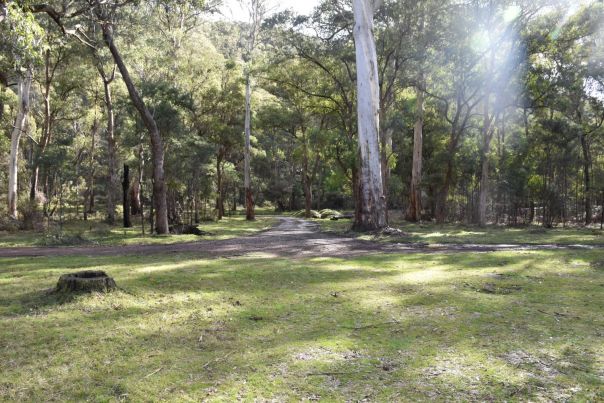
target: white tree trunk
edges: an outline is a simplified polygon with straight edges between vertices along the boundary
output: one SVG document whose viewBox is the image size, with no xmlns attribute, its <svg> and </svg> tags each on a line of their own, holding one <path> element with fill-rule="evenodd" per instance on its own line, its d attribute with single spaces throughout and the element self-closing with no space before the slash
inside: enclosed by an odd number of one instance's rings
<svg viewBox="0 0 604 403">
<path fill-rule="evenodd" d="M 251 80 L 249 71 L 246 76 L 245 114 L 245 138 L 244 161 L 244 182 L 246 206 L 246 220 L 254 220 L 254 214 L 253 195 L 251 187 L 251 168 L 250 164 L 251 160 L 251 86 Z"/>
<path fill-rule="evenodd" d="M 360 153 L 361 183 L 361 200 L 362 204 L 355 228 L 362 230 L 372 230 L 387 227 L 386 202 L 383 189 L 379 147 L 379 83 L 375 42 L 373 34 L 373 23 L 374 3 L 369 0 L 354 0 L 353 4 L 355 23 L 354 32 L 356 56 L 357 78 L 358 137 Z"/>
<path fill-rule="evenodd" d="M 21 136 L 24 132 L 30 107 L 29 99 L 32 80 L 32 71 L 27 70 L 25 77 L 19 77 L 18 88 L 18 98 L 19 102 L 16 120 L 11 135 L 11 145 L 9 165 L 8 198 L 8 214 L 13 218 L 17 219 L 18 177 L 19 145 Z"/>
</svg>

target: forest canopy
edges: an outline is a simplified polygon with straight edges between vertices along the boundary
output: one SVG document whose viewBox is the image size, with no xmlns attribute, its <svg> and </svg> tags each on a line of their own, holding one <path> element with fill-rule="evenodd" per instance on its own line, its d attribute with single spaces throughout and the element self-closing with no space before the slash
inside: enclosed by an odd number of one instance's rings
<svg viewBox="0 0 604 403">
<path fill-rule="evenodd" d="M 0 185 L 2 225 L 36 229 L 45 220 L 97 217 L 114 225 L 126 211 L 148 220 L 157 233 L 167 233 L 170 226 L 205 219 L 220 219 L 244 206 L 250 220 L 258 206 L 281 212 L 302 210 L 306 218 L 323 209 L 350 211 L 359 230 L 386 226 L 388 209 L 403 211 L 407 220 L 516 225 L 593 225 L 604 216 L 604 2 L 600 1 L 411 0 L 355 1 L 322 0 L 312 13 L 303 16 L 291 11 L 274 12 L 265 0 L 242 1 L 249 18 L 242 23 L 217 16 L 220 2 L 174 0 L 134 1 L 0 1 Z M 362 117 L 365 84 L 375 91 L 375 119 Z M 374 14 L 360 25 L 357 3 Z M 381 219 L 364 221 L 375 209 L 385 212 Z M 373 43 L 375 56 L 358 52 Z"/>
</svg>

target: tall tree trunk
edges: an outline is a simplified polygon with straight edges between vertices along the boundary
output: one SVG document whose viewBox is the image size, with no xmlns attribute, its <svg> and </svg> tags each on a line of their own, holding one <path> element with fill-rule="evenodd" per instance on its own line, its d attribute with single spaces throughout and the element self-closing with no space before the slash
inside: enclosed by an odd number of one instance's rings
<svg viewBox="0 0 604 403">
<path fill-rule="evenodd" d="M 582 149 L 583 159 L 584 192 L 584 203 L 585 221 L 585 225 L 590 225 L 592 222 L 592 215 L 591 192 L 591 176 L 590 172 L 591 162 L 591 155 L 588 142 L 585 135 L 582 132 L 580 135 L 580 141 Z"/>
<path fill-rule="evenodd" d="M 224 205 L 223 172 L 222 166 L 223 156 L 221 151 L 218 152 L 217 159 L 216 167 L 217 171 L 217 196 L 216 205 L 217 215 L 217 219 L 220 220 L 224 217 L 225 211 Z"/>
<path fill-rule="evenodd" d="M 116 205 L 115 207 L 118 180 L 117 151 L 117 144 L 114 131 L 115 121 L 111 87 L 113 76 L 108 79 L 100 66 L 99 72 L 103 81 L 104 87 L 104 93 L 106 112 L 106 133 L 108 165 L 108 172 L 106 190 L 106 221 L 111 225 L 115 224 L 116 218 Z"/>
<path fill-rule="evenodd" d="M 94 211 L 94 187 L 95 165 L 96 136 L 99 126 L 98 120 L 95 117 L 92 128 L 91 135 L 90 164 L 90 168 L 89 175 L 87 181 L 86 202 L 84 206 L 84 220 L 88 220 L 88 214 L 92 214 Z"/>
<path fill-rule="evenodd" d="M 424 112 L 424 94 L 422 88 L 416 88 L 416 114 L 414 128 L 413 159 L 412 157 L 412 172 L 409 197 L 409 206 L 406 213 L 406 220 L 414 222 L 420 221 L 422 208 L 421 193 L 422 164 L 423 138 Z"/>
<path fill-rule="evenodd" d="M 50 50 L 48 48 L 45 53 L 45 68 L 44 91 L 43 95 L 44 101 L 44 120 L 41 137 L 37 152 L 34 157 L 34 161 L 32 169 L 32 174 L 30 192 L 30 200 L 35 200 L 38 187 L 40 165 L 40 161 L 50 141 L 52 121 L 51 116 L 50 91 L 54 73 L 51 72 Z"/>
<path fill-rule="evenodd" d="M 30 109 L 30 93 L 32 81 L 32 72 L 29 68 L 24 77 L 19 77 L 18 88 L 18 98 L 19 104 L 15 123 L 11 135 L 11 144 L 9 164 L 8 199 L 8 214 L 13 218 L 17 219 L 18 185 L 18 172 L 19 150 L 20 139 L 26 127 L 28 114 Z"/>
<path fill-rule="evenodd" d="M 482 139 L 483 141 L 481 153 L 481 170 L 478 205 L 478 215 L 477 219 L 479 226 L 486 226 L 486 217 L 489 177 L 489 154 L 493 130 L 492 129 L 492 119 L 489 113 L 489 95 L 486 96 L 484 104 L 483 116 Z"/>
<path fill-rule="evenodd" d="M 372 230 L 387 227 L 386 202 L 383 187 L 379 147 L 379 82 L 377 64 L 377 57 L 373 29 L 374 2 L 367 0 L 354 0 L 353 4 L 355 23 L 354 31 L 357 73 L 358 136 L 360 154 L 360 196 L 362 203 L 359 220 L 354 223 L 355 230 Z"/>
<path fill-rule="evenodd" d="M 131 99 L 149 133 L 151 144 L 151 149 L 153 168 L 153 189 L 156 219 L 156 230 L 158 234 L 168 234 L 169 230 L 165 180 L 164 175 L 164 155 L 163 142 L 157 125 L 151 113 L 146 106 L 143 100 L 136 89 L 130 76 L 127 68 L 113 40 L 113 26 L 107 22 L 102 25 L 103 31 L 103 37 L 121 74 Z"/>
<path fill-rule="evenodd" d="M 312 200 L 312 193 L 311 174 L 309 170 L 309 165 L 308 144 L 305 133 L 303 139 L 303 185 L 305 201 L 305 218 L 311 218 Z"/>
<path fill-rule="evenodd" d="M 123 177 L 122 185 L 123 197 L 123 227 L 128 228 L 132 227 L 130 216 L 130 207 L 129 198 L 130 193 L 129 191 L 130 185 L 129 166 L 126 164 L 124 164 Z"/>
<path fill-rule="evenodd" d="M 254 220 L 255 216 L 253 194 L 251 186 L 251 128 L 251 82 L 250 73 L 248 72 L 246 76 L 245 114 L 245 137 L 244 160 L 244 183 L 245 193 L 246 215 L 246 220 Z"/>
</svg>

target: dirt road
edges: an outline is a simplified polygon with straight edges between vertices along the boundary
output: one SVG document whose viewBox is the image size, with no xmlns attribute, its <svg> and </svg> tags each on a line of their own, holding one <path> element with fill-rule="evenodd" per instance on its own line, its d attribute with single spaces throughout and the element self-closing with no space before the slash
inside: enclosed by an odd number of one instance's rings
<svg viewBox="0 0 604 403">
<path fill-rule="evenodd" d="M 0 258 L 14 257 L 57 256 L 96 256 L 160 254 L 185 252 L 216 257 L 222 256 L 226 257 L 256 254 L 267 256 L 296 258 L 313 257 L 351 257 L 375 253 L 435 253 L 517 251 L 530 250 L 601 249 L 603 246 L 571 245 L 535 245 L 509 244 L 490 245 L 468 244 L 433 244 L 429 245 L 409 243 L 383 243 L 357 239 L 353 237 L 321 232 L 317 224 L 302 219 L 282 217 L 277 225 L 269 230 L 245 237 L 226 240 L 214 240 L 177 244 L 159 245 L 95 246 L 61 247 L 28 247 L 0 249 Z"/>
</svg>

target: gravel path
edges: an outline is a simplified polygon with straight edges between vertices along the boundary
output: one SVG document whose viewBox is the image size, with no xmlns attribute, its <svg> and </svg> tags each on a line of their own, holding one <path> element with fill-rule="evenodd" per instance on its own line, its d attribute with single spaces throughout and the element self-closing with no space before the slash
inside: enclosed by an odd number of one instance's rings
<svg viewBox="0 0 604 403">
<path fill-rule="evenodd" d="M 433 244 L 429 245 L 408 243 L 382 243 L 358 239 L 348 236 L 343 236 L 319 231 L 318 224 L 291 217 L 282 217 L 277 225 L 269 230 L 245 237 L 226 240 L 213 240 L 179 244 L 157 245 L 95 246 L 61 247 L 29 247 L 0 249 L 0 258 L 13 257 L 90 256 L 138 255 L 191 252 L 214 257 L 226 257 L 256 254 L 267 256 L 296 258 L 313 257 L 351 257 L 375 253 L 430 253 L 515 251 L 536 250 L 601 249 L 603 245 L 596 246 L 578 245 L 536 245 L 508 244 L 490 245 L 468 244 Z"/>
</svg>

